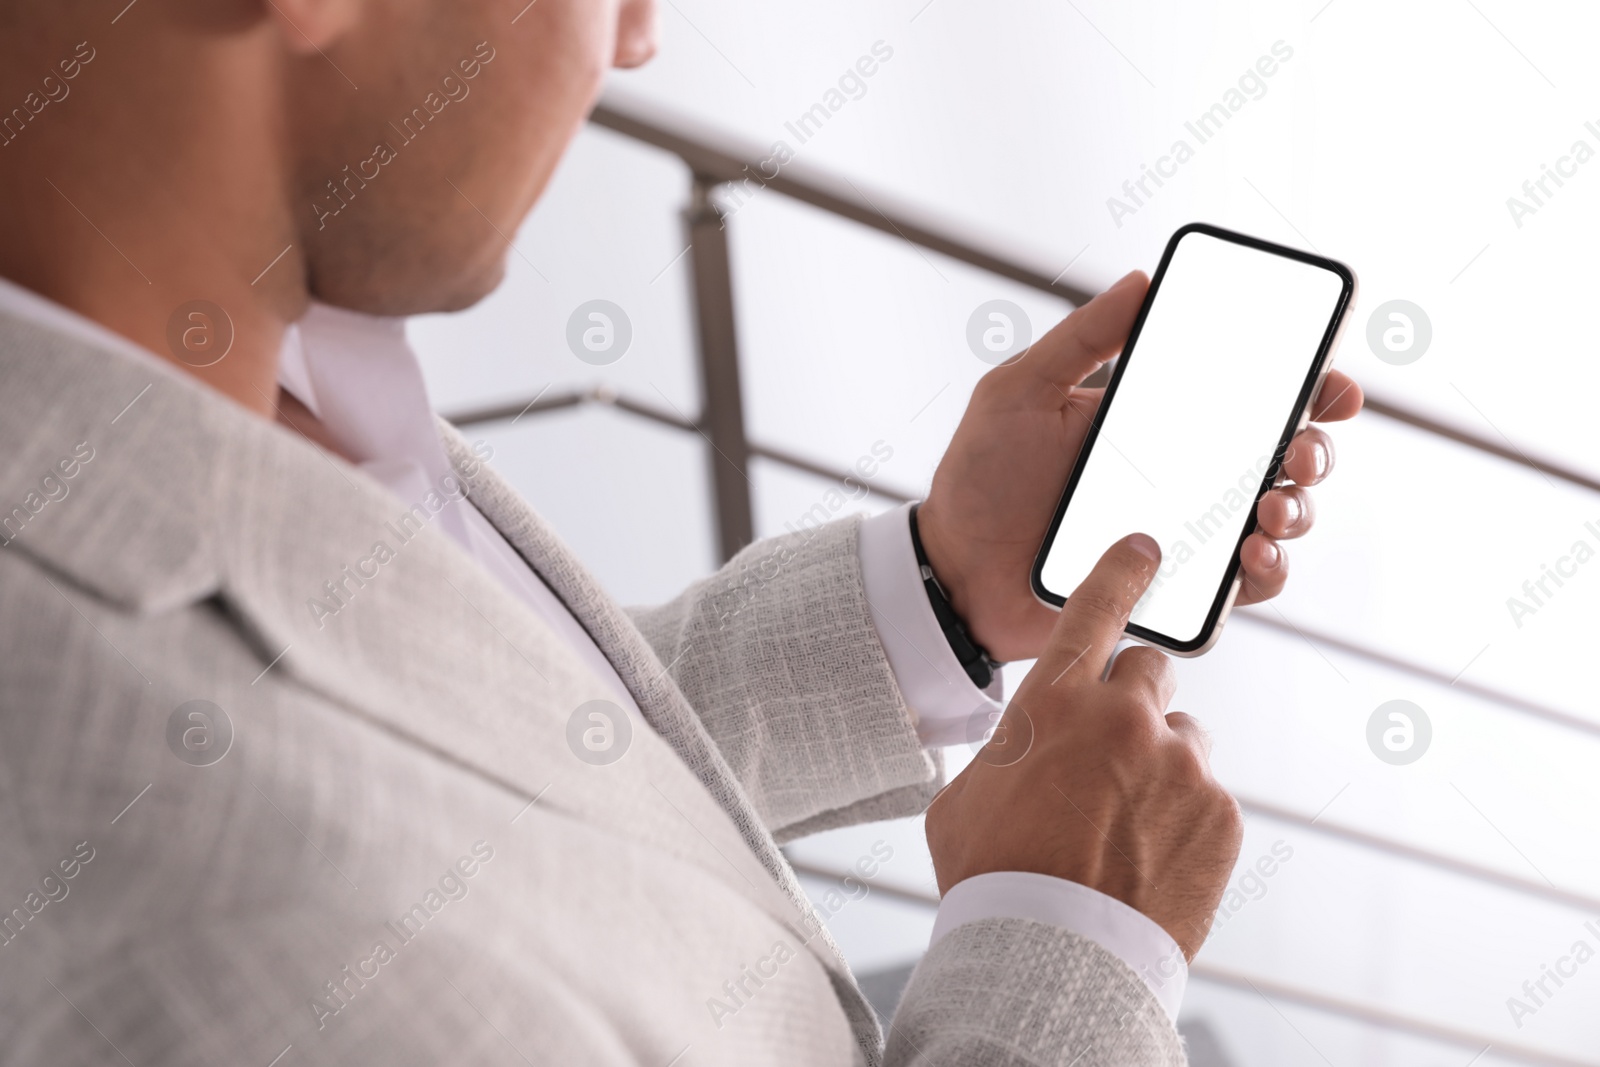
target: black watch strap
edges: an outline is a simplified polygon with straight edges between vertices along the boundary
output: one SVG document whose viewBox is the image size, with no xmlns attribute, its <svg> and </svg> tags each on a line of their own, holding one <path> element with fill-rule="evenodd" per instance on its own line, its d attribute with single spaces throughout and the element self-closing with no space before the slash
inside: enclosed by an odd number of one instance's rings
<svg viewBox="0 0 1600 1067">
<path fill-rule="evenodd" d="M 943 633 L 956 657 L 974 684 L 980 689 L 987 689 L 992 683 L 999 663 L 971 638 L 964 623 L 955 611 L 932 569 L 920 536 L 917 514 L 918 505 L 913 504 L 909 514 L 909 528 L 913 548 L 930 605 Z"/>
</svg>

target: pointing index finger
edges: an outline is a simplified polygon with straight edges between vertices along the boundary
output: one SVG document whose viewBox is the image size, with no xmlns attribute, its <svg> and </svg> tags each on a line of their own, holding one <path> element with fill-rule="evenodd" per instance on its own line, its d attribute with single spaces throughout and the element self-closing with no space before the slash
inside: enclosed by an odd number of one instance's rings
<svg viewBox="0 0 1600 1067">
<path fill-rule="evenodd" d="M 1159 546 L 1150 536 L 1137 532 L 1113 544 L 1067 600 L 1038 665 L 1052 681 L 1098 678 L 1127 626 L 1130 614 L 1153 580 L 1161 557 Z"/>
</svg>

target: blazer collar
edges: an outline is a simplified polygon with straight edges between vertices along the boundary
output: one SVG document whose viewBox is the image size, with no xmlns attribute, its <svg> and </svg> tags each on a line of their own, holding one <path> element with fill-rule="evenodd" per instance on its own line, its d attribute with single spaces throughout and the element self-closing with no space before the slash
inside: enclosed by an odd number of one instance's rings
<svg viewBox="0 0 1600 1067">
<path fill-rule="evenodd" d="M 260 421 L 220 396 L 201 397 L 203 387 L 124 340 L 97 342 L 91 333 L 67 332 L 60 324 L 0 312 L 0 515 L 5 550 L 25 553 L 102 599 L 137 613 L 157 613 L 216 593 L 222 574 L 212 520 L 229 495 L 216 447 L 232 450 L 232 425 Z"/>
</svg>

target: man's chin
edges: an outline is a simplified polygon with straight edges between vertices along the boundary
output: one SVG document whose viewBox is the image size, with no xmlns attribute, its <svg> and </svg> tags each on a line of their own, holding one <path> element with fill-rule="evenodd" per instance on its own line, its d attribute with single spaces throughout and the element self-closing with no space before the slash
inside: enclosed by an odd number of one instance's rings
<svg viewBox="0 0 1600 1067">
<path fill-rule="evenodd" d="M 419 264 L 417 274 L 408 280 L 394 278 L 392 269 L 361 272 L 342 270 L 330 276 L 312 276 L 311 296 L 320 302 L 370 315 L 396 317 L 461 311 L 474 306 L 500 286 L 506 274 L 504 256 L 496 256 L 481 263 L 453 272 L 438 272 L 436 264 Z"/>
<path fill-rule="evenodd" d="M 505 258 L 497 257 L 483 268 L 464 279 L 460 279 L 461 283 L 447 295 L 443 296 L 429 311 L 439 313 L 446 313 L 464 310 L 475 305 L 499 288 L 506 276 Z"/>
</svg>

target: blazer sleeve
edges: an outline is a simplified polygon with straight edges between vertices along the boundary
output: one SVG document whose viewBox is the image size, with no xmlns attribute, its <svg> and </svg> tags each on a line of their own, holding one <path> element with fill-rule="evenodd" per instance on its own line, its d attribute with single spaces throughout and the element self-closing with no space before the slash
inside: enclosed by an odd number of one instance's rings
<svg viewBox="0 0 1600 1067">
<path fill-rule="evenodd" d="M 1050 924 L 1018 919 L 990 919 L 962 925 L 943 937 L 917 965 L 888 1030 L 884 1067 L 1182 1067 L 1187 1062 L 1181 1039 L 1154 995 L 1130 967 L 1097 943 Z"/>
<path fill-rule="evenodd" d="M 857 546 L 860 518 L 851 518 L 754 543 L 717 572 L 661 606 L 629 609 L 629 613 L 701 719 L 770 831 L 780 842 L 838 826 L 922 812 L 944 781 L 940 754 L 923 748 L 872 622 L 863 586 Z"/>
</svg>

